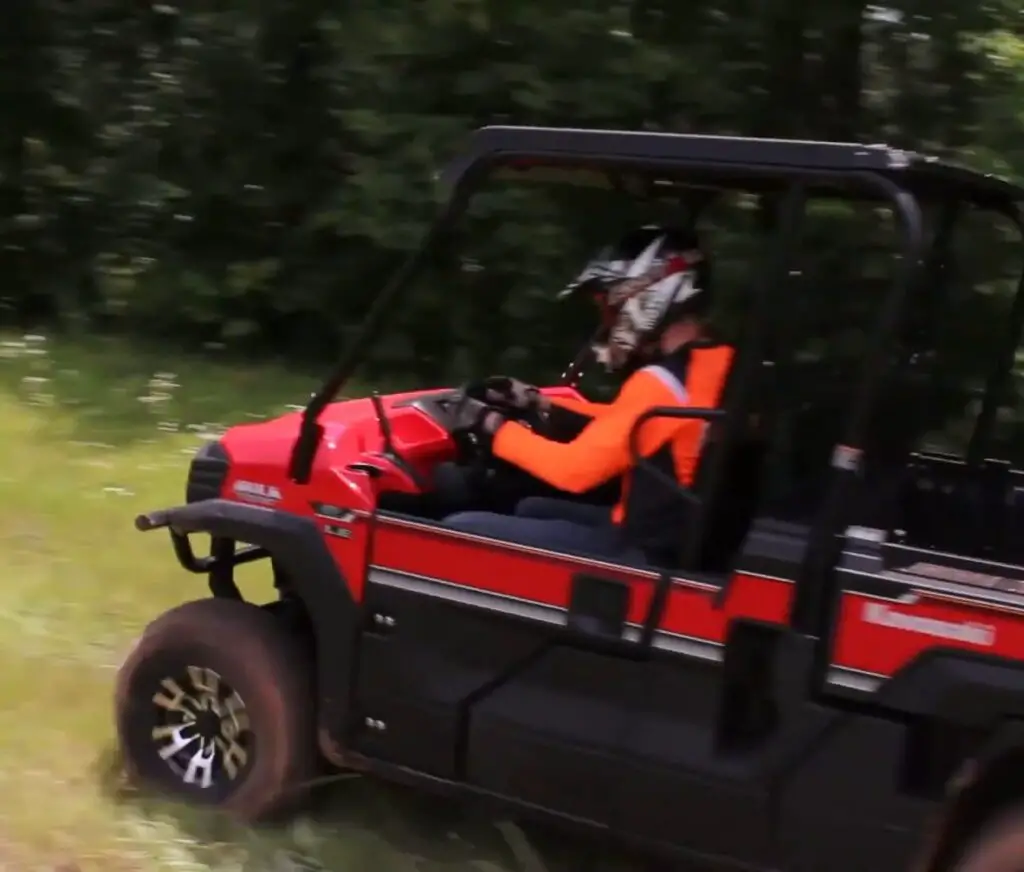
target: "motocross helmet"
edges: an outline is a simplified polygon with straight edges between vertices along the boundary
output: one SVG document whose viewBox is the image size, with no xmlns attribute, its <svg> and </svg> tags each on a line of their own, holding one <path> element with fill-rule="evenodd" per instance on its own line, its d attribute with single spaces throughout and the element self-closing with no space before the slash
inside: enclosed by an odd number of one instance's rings
<svg viewBox="0 0 1024 872">
<path fill-rule="evenodd" d="M 579 294 L 592 295 L 602 314 L 602 323 L 591 345 L 596 359 L 611 371 L 622 369 L 635 361 L 645 347 L 657 339 L 666 326 L 683 316 L 703 316 L 710 306 L 710 266 L 695 232 L 656 225 L 647 225 L 624 235 L 617 243 L 601 250 L 560 294 L 561 298 Z"/>
</svg>

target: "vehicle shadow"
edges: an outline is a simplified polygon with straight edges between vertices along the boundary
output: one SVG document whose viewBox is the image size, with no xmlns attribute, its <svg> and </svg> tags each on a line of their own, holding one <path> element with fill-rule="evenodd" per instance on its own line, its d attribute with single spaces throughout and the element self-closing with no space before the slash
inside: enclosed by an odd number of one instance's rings
<svg viewBox="0 0 1024 872">
<path fill-rule="evenodd" d="M 131 788 L 122 781 L 120 764 L 114 752 L 107 752 L 97 764 L 104 793 L 115 803 L 148 820 L 170 825 L 180 835 L 175 844 L 191 853 L 196 862 L 212 868 L 223 866 L 251 872 L 335 872 L 370 869 L 376 872 L 458 872 L 644 872 L 668 868 L 614 850 L 597 841 L 523 823 L 494 818 L 469 803 L 449 801 L 362 777 L 342 778 L 317 788 L 300 812 L 279 826 L 246 827 L 217 812 L 182 806 Z"/>
</svg>

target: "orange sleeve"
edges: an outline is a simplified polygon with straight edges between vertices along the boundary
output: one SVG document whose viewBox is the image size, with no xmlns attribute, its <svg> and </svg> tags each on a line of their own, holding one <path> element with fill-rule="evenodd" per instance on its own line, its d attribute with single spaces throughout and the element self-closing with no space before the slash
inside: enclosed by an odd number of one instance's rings
<svg viewBox="0 0 1024 872">
<path fill-rule="evenodd" d="M 596 402 L 592 402 L 584 399 L 579 399 L 560 397 L 556 398 L 552 396 L 551 401 L 552 405 L 592 418 L 596 417 L 610 408 L 612 404 Z"/>
<path fill-rule="evenodd" d="M 629 434 L 636 419 L 646 408 L 678 402 L 660 379 L 640 370 L 626 381 L 614 402 L 603 408 L 602 413 L 588 424 L 574 441 L 567 443 L 553 442 L 514 422 L 505 423 L 496 432 L 493 444 L 494 455 L 513 464 L 558 489 L 573 493 L 582 493 L 624 473 L 629 465 Z"/>
</svg>

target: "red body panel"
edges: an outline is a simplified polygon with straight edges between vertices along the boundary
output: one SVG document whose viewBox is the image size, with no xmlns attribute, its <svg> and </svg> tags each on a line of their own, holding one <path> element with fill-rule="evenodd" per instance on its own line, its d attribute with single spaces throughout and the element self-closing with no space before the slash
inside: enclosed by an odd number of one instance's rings
<svg viewBox="0 0 1024 872">
<path fill-rule="evenodd" d="M 633 590 L 628 620 L 640 624 L 651 600 L 654 573 L 512 545 L 400 519 L 381 517 L 371 538 L 369 516 L 375 504 L 375 488 L 416 492 L 416 484 L 380 454 L 383 442 L 370 399 L 359 399 L 332 404 L 321 417 L 324 435 L 308 485 L 296 485 L 287 479 L 288 460 L 301 422 L 299 413 L 232 429 L 221 439 L 232 460 L 223 497 L 248 502 L 262 502 L 248 493 L 235 492 L 240 480 L 277 489 L 263 504 L 309 517 L 316 515 L 312 504 L 320 502 L 355 512 L 345 538 L 325 534 L 325 541 L 351 587 L 353 596 L 360 601 L 369 565 L 413 577 L 442 582 L 512 600 L 561 609 L 567 608 L 573 575 L 592 572 L 629 583 Z M 831 661 L 834 667 L 889 677 L 930 647 L 956 648 L 1024 660 L 1024 612 L 941 598 L 894 583 L 893 599 L 848 592 L 842 593 Z M 733 579 L 723 603 L 716 603 L 717 588 L 684 578 L 675 579 L 660 629 L 666 633 L 722 645 L 730 622 L 738 617 L 785 625 L 794 595 L 793 581 L 741 573 Z M 412 406 L 394 407 L 395 402 L 435 393 L 428 390 L 384 397 L 396 450 L 425 477 L 438 463 L 455 458 L 455 446 L 448 433 L 427 415 Z M 386 473 L 376 486 L 365 474 L 347 468 L 356 461 L 372 462 Z M 572 388 L 545 389 L 547 395 L 580 397 Z"/>
<path fill-rule="evenodd" d="M 223 497 L 253 501 L 233 489 L 239 480 L 277 487 L 280 495 L 273 506 L 301 515 L 314 516 L 312 503 L 320 501 L 356 512 L 348 538 L 324 537 L 357 599 L 361 599 L 368 559 L 374 566 L 448 582 L 541 605 L 566 608 L 573 574 L 590 571 L 632 583 L 630 621 L 642 622 L 653 588 L 654 574 L 509 545 L 383 517 L 374 534 L 371 556 L 368 512 L 374 507 L 374 485 L 365 474 L 346 469 L 355 461 L 370 461 L 386 471 L 378 487 L 416 492 L 415 484 L 381 455 L 382 439 L 369 398 L 332 404 L 321 417 L 324 433 L 309 485 L 294 485 L 286 476 L 289 455 L 299 428 L 300 415 L 295 412 L 267 422 L 233 427 L 222 440 L 233 461 Z M 734 579 L 725 602 L 715 606 L 715 588 L 681 579 L 674 585 L 661 629 L 679 635 L 721 644 L 731 619 L 743 617 L 775 623 L 786 622 L 794 586 L 788 581 L 743 574 Z M 429 391 L 394 395 L 384 398 L 396 449 L 420 472 L 427 475 L 437 463 L 454 458 L 455 447 L 448 434 L 424 413 L 410 406 L 393 408 L 395 402 L 433 393 Z M 581 397 L 573 388 L 545 388 L 549 396 Z"/>
<path fill-rule="evenodd" d="M 348 471 L 346 465 L 367 459 L 387 467 L 389 474 L 380 484 L 388 489 L 414 490 L 412 483 L 390 465 L 373 459 L 383 448 L 381 435 L 370 399 L 359 399 L 331 404 L 320 419 L 324 431 L 309 485 L 298 486 L 287 480 L 288 461 L 299 429 L 301 414 L 296 412 L 269 421 L 234 427 L 221 439 L 232 459 L 231 472 L 224 497 L 237 498 L 232 487 L 237 480 L 255 481 L 277 487 L 281 494 L 280 508 L 302 514 L 311 514 L 310 502 L 321 501 L 356 510 L 370 510 L 373 505 L 373 491 L 365 474 Z M 426 472 L 435 464 L 453 456 L 454 446 L 448 434 L 425 414 L 412 407 L 392 408 L 393 403 L 432 392 L 415 392 L 384 397 L 396 449 L 419 471 Z"/>
<path fill-rule="evenodd" d="M 382 519 L 375 533 L 373 565 L 429 579 L 437 579 L 530 603 L 568 608 L 572 577 L 581 572 L 628 582 L 632 588 L 629 622 L 642 623 L 651 599 L 656 574 L 590 560 L 526 548 L 395 519 Z M 741 573 L 734 578 L 724 604 L 715 606 L 717 588 L 680 578 L 673 586 L 660 630 L 709 642 L 722 643 L 730 620 L 746 618 L 781 624 L 787 620 L 793 589 L 792 582 Z"/>
<path fill-rule="evenodd" d="M 346 467 L 355 462 L 366 461 L 382 467 L 387 473 L 378 485 L 381 489 L 417 492 L 414 483 L 381 456 L 383 442 L 371 400 L 364 398 L 335 403 L 327 408 L 320 419 L 324 434 L 308 485 L 298 486 L 287 479 L 288 460 L 299 429 L 301 414 L 294 412 L 269 421 L 232 427 L 221 440 L 232 459 L 231 471 L 223 497 L 230 499 L 239 498 L 232 488 L 237 480 L 253 481 L 277 487 L 281 492 L 280 508 L 309 515 L 311 501 L 322 501 L 354 510 L 370 511 L 374 504 L 374 491 L 366 474 L 350 471 Z M 426 414 L 410 406 L 394 408 L 396 402 L 443 392 L 447 389 L 396 394 L 383 398 L 396 450 L 421 474 L 426 475 L 440 462 L 453 459 L 455 447 L 448 433 Z M 543 390 L 546 395 L 581 398 L 572 388 L 558 387 Z"/>
<path fill-rule="evenodd" d="M 842 593 L 833 652 L 832 665 L 881 676 L 891 676 L 925 651 L 934 648 L 957 649 L 1024 661 L 1024 612 L 989 604 L 976 604 L 944 597 L 923 591 L 913 591 L 901 599 L 888 599 L 850 592 Z M 894 582 L 894 597 L 903 591 L 900 585 Z"/>
</svg>

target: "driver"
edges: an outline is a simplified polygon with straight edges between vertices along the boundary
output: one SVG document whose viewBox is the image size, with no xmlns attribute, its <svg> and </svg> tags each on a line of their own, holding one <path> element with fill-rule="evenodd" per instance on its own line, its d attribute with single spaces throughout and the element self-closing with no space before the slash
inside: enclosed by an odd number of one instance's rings
<svg viewBox="0 0 1024 872">
<path fill-rule="evenodd" d="M 528 498 L 520 502 L 513 516 L 469 510 L 445 518 L 446 527 L 550 550 L 582 552 L 607 559 L 633 562 L 675 550 L 685 521 L 683 501 L 647 476 L 635 477 L 630 467 L 629 437 L 635 421 L 646 410 L 660 406 L 717 407 L 733 359 L 733 348 L 709 341 L 704 323 L 711 303 L 709 263 L 694 232 L 648 225 L 624 236 L 616 245 L 605 248 L 561 294 L 591 293 L 604 314 L 593 347 L 598 362 L 627 376 L 616 398 L 609 404 L 542 397 L 536 388 L 511 379 L 493 379 L 487 399 L 533 413 L 544 423 L 537 430 L 548 433 L 569 429 L 579 434 L 569 442 L 554 441 L 517 422 L 506 419 L 499 410 L 479 402 L 465 403 L 462 423 L 490 444 L 493 454 L 562 491 L 579 495 L 621 476 L 620 501 L 611 509 L 568 499 Z M 692 483 L 707 424 L 701 420 L 656 418 L 641 426 L 639 452 L 683 486 Z M 628 542 L 624 530 L 627 500 L 630 508 Z"/>
</svg>

